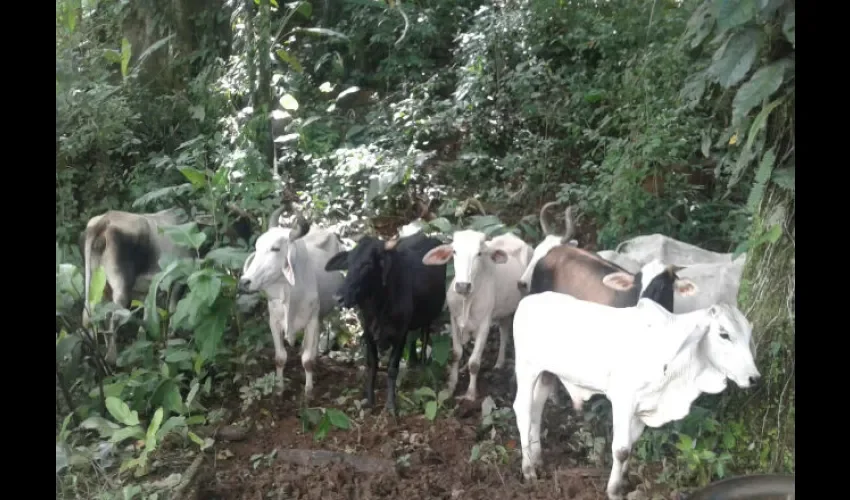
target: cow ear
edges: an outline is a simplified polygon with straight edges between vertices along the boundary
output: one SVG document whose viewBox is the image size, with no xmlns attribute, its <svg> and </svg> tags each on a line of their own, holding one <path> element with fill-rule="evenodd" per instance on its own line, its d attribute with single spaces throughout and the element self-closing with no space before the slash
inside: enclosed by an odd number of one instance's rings
<svg viewBox="0 0 850 500">
<path fill-rule="evenodd" d="M 685 337 L 677 336 L 665 336 L 661 337 L 668 343 L 661 351 L 664 357 L 664 363 L 669 364 L 683 351 L 699 342 L 709 332 L 710 325 L 706 323 L 700 323 L 693 328 Z"/>
<path fill-rule="evenodd" d="M 428 265 L 442 265 L 447 263 L 452 258 L 453 252 L 453 248 L 451 244 L 444 244 L 432 249 L 427 253 L 425 255 L 422 260 L 423 264 Z"/>
<path fill-rule="evenodd" d="M 602 279 L 602 283 L 612 289 L 620 291 L 626 291 L 631 289 L 634 285 L 634 276 L 625 272 L 619 271 L 607 275 Z"/>
<path fill-rule="evenodd" d="M 347 264 L 348 251 L 341 251 L 332 257 L 326 264 L 324 268 L 326 272 L 347 270 L 348 266 Z"/>
<path fill-rule="evenodd" d="M 256 252 L 251 252 L 246 259 L 243 265 L 242 273 L 244 274 L 248 269 L 256 254 Z"/>
<path fill-rule="evenodd" d="M 674 282 L 674 287 L 677 293 L 683 296 L 693 296 L 698 292 L 698 288 L 696 284 L 692 281 L 688 279 L 684 279 L 680 278 Z"/>
<path fill-rule="evenodd" d="M 295 284 L 295 278 L 291 260 L 294 250 L 294 246 L 290 245 L 287 252 L 285 261 L 282 270 L 284 276 L 291 286 Z"/>
<path fill-rule="evenodd" d="M 490 259 L 495 263 L 499 264 L 503 264 L 507 262 L 508 258 L 507 254 L 501 249 L 497 249 L 490 252 Z"/>
</svg>

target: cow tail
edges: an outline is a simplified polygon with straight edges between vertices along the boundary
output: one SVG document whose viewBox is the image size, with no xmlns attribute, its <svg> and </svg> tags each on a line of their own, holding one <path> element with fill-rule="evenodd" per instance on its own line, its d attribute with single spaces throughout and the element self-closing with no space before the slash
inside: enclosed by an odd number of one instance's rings
<svg viewBox="0 0 850 500">
<path fill-rule="evenodd" d="M 87 324 L 90 320 L 88 312 L 92 306 L 89 302 L 92 271 L 92 247 L 96 238 L 100 236 L 105 228 L 108 224 L 108 220 L 104 220 L 102 224 L 100 220 L 94 227 L 86 229 L 86 235 L 84 247 L 84 297 L 83 326 L 87 326 Z"/>
</svg>

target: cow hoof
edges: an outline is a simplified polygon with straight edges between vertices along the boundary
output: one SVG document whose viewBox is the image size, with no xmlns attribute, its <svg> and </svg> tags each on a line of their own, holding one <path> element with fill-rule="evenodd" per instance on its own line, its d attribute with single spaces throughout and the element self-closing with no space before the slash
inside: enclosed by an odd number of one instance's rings
<svg viewBox="0 0 850 500">
<path fill-rule="evenodd" d="M 537 480 L 537 476 L 536 472 L 533 467 L 529 467 L 527 468 L 523 468 L 523 476 L 525 481 L 528 482 L 532 482 Z"/>
</svg>

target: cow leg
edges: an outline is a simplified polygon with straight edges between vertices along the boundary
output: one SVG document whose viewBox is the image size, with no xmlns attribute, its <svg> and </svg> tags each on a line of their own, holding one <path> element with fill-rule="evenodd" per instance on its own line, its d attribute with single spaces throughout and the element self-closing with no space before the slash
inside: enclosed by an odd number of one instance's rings
<svg viewBox="0 0 850 500">
<path fill-rule="evenodd" d="M 533 391 L 532 396 L 530 416 L 531 420 L 529 438 L 529 443 L 531 454 L 531 461 L 534 466 L 538 466 L 542 465 L 541 439 L 542 423 L 542 417 L 545 404 L 552 390 L 556 388 L 555 377 L 551 374 L 547 372 L 542 372 L 539 377 Z"/>
<path fill-rule="evenodd" d="M 283 371 L 287 358 L 287 352 L 283 343 L 285 334 L 284 323 L 285 318 L 282 313 L 281 306 L 277 305 L 273 302 L 269 300 L 268 304 L 269 314 L 269 324 L 273 340 L 275 352 L 275 361 L 278 395 L 282 397 L 284 390 L 284 380 Z"/>
<path fill-rule="evenodd" d="M 429 364 L 430 360 L 429 354 L 428 352 L 430 344 L 430 332 L 432 325 L 429 324 L 422 328 L 421 332 L 422 338 L 422 356 L 423 364 Z"/>
<path fill-rule="evenodd" d="M 520 445 L 522 453 L 522 472 L 525 479 L 529 481 L 537 479 L 536 472 L 533 465 L 531 453 L 530 438 L 532 424 L 531 417 L 533 398 L 532 393 L 534 384 L 537 374 L 529 373 L 523 369 L 518 369 L 516 373 L 517 377 L 517 389 L 513 407 L 520 440 Z"/>
<path fill-rule="evenodd" d="M 620 500 L 624 498 L 622 490 L 625 485 L 624 480 L 628 469 L 631 449 L 644 430 L 645 425 L 634 413 L 634 404 L 631 400 L 621 401 L 616 397 L 612 399 L 613 427 L 612 452 L 613 458 L 613 464 L 607 487 L 607 493 L 610 500 Z"/>
<path fill-rule="evenodd" d="M 509 337 L 512 333 L 512 328 L 513 320 L 512 315 L 499 320 L 500 339 L 500 343 L 497 360 L 494 366 L 495 369 L 503 369 L 505 362 L 506 347 Z"/>
<path fill-rule="evenodd" d="M 317 357 L 320 331 L 320 322 L 318 318 L 318 311 L 315 311 L 314 315 L 309 321 L 304 331 L 305 333 L 303 341 L 302 354 L 302 365 L 305 371 L 305 399 L 308 400 L 312 397 L 313 388 L 314 384 L 313 380 L 314 376 L 314 364 Z"/>
<path fill-rule="evenodd" d="M 121 308 L 128 309 L 131 301 L 132 283 L 124 279 L 114 268 L 111 273 L 107 275 L 107 280 L 113 292 L 113 301 Z M 118 326 L 117 319 L 113 313 L 110 318 L 110 326 L 108 330 L 105 334 L 107 346 L 106 361 L 112 365 L 116 364 L 117 358 L 117 350 L 116 341 Z"/>
<path fill-rule="evenodd" d="M 366 322 L 365 318 L 361 317 L 361 323 L 364 329 L 363 338 L 366 344 L 367 375 L 364 390 L 364 397 L 366 400 L 366 407 L 371 407 L 375 405 L 374 385 L 377 372 L 378 355 L 377 346 L 374 340 L 371 330 L 370 323 Z"/>
<path fill-rule="evenodd" d="M 448 384 L 448 390 L 450 394 L 454 393 L 458 380 L 459 366 L 463 353 L 463 335 L 459 327 L 454 315 L 450 315 L 450 324 L 452 339 L 452 359 Z"/>
<path fill-rule="evenodd" d="M 408 352 L 408 365 L 412 367 L 418 365 L 419 361 L 418 356 L 416 350 L 416 343 L 418 339 L 418 332 L 410 332 L 408 335 L 409 339 Z"/>
<path fill-rule="evenodd" d="M 475 342 L 473 351 L 468 362 L 470 377 L 469 385 L 466 394 L 461 398 L 472 401 L 477 400 L 477 378 L 480 367 L 484 349 L 487 343 L 490 327 L 490 322 L 485 319 L 478 327 L 475 337 Z"/>
<path fill-rule="evenodd" d="M 399 365 L 403 351 L 406 335 L 400 335 L 398 340 L 391 346 L 391 352 L 388 364 L 387 389 L 387 398 L 386 409 L 393 415 L 397 415 L 396 398 L 396 391 L 397 379 L 399 371 Z M 406 328 L 399 331 L 405 332 Z"/>
</svg>

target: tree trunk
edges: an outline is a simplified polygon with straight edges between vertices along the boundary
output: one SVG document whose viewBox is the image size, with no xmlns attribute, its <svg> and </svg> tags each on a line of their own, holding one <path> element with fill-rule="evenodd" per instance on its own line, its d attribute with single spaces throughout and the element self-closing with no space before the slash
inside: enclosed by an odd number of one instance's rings
<svg viewBox="0 0 850 500">
<path fill-rule="evenodd" d="M 776 224 L 781 224 L 782 234 L 777 241 L 764 243 L 749 250 L 738 299 L 743 311 L 753 324 L 753 337 L 756 347 L 756 362 L 762 376 L 759 388 L 752 392 L 741 391 L 728 400 L 727 409 L 740 415 L 754 446 L 747 457 L 742 456 L 750 469 L 773 472 L 795 472 L 795 319 L 794 307 L 795 289 L 795 194 L 774 185 L 769 185 L 754 217 L 750 241 L 754 241 Z"/>
</svg>

